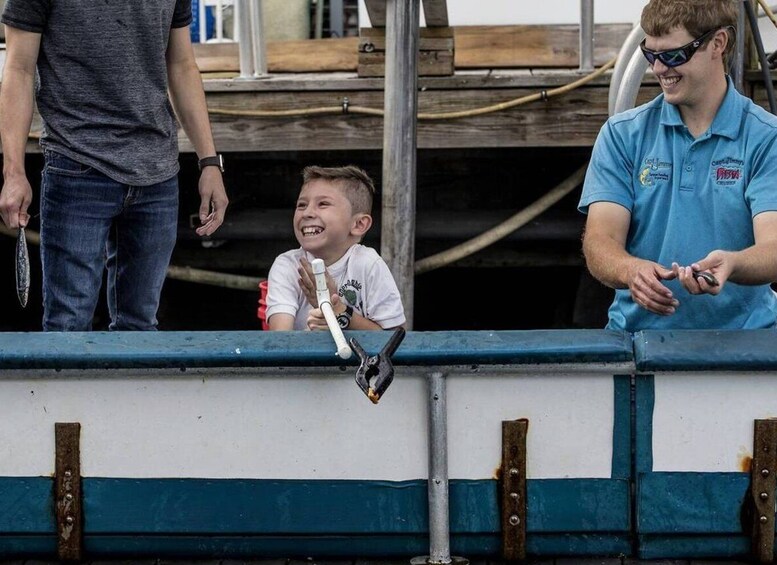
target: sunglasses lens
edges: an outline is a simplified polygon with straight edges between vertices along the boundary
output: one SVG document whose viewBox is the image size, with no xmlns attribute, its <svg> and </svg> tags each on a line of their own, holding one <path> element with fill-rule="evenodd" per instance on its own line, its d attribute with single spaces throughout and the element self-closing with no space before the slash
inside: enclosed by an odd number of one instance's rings
<svg viewBox="0 0 777 565">
<path fill-rule="evenodd" d="M 661 52 L 658 56 L 662 63 L 668 67 L 672 68 L 684 64 L 689 60 L 685 50 L 681 49 L 667 51 Z"/>
<path fill-rule="evenodd" d="M 650 51 L 645 48 L 644 45 L 640 45 L 643 54 L 649 65 L 651 65 L 651 66 L 655 63 L 656 57 L 653 52 Z"/>
</svg>

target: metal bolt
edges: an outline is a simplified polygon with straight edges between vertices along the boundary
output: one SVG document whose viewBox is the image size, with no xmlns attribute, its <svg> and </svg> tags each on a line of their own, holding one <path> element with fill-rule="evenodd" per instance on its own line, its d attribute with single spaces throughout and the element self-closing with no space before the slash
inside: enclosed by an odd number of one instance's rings
<svg viewBox="0 0 777 565">
<path fill-rule="evenodd" d="M 67 478 L 71 478 L 72 474 L 73 473 L 69 470 L 66 470 L 64 473 L 64 477 Z"/>
<path fill-rule="evenodd" d="M 439 396 L 440 395 L 436 394 L 433 396 L 434 400 L 439 400 Z"/>
<path fill-rule="evenodd" d="M 769 497 L 767 492 L 764 492 L 760 493 L 760 498 L 763 500 L 767 500 L 768 498 Z"/>
<path fill-rule="evenodd" d="M 519 499 L 519 494 L 515 492 L 511 492 L 509 496 L 514 499 L 516 500 Z"/>
<path fill-rule="evenodd" d="M 519 474 L 519 472 L 517 468 L 511 468 L 509 471 L 510 475 L 513 476 L 518 476 Z"/>
<path fill-rule="evenodd" d="M 764 524 L 768 522 L 768 520 L 767 516 L 763 515 L 761 515 L 759 521 L 760 519 L 760 523 Z"/>
<path fill-rule="evenodd" d="M 763 477 L 768 477 L 770 473 L 768 469 L 762 469 L 761 473 Z"/>
<path fill-rule="evenodd" d="M 514 526 L 517 526 L 519 523 L 520 525 L 520 518 L 516 515 L 511 515 L 509 519 L 509 523 Z"/>
<path fill-rule="evenodd" d="M 74 523 L 74 519 L 72 516 L 68 515 L 69 516 L 66 516 L 65 520 L 68 524 L 72 524 Z"/>
<path fill-rule="evenodd" d="M 67 493 L 66 495 L 65 493 L 65 499 L 68 501 L 72 501 L 73 499 L 73 495 L 71 493 Z"/>
</svg>

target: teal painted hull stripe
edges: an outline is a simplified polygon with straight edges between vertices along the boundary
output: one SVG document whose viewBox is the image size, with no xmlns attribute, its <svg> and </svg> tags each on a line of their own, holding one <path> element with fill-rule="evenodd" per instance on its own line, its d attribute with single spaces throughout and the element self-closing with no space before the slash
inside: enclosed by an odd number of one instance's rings
<svg viewBox="0 0 777 565">
<path fill-rule="evenodd" d="M 383 482 L 375 481 L 319 481 L 168 479 L 122 479 L 88 478 L 83 480 L 85 527 L 86 534 L 187 534 L 324 535 L 423 534 L 428 531 L 428 507 L 426 481 Z M 527 530 L 531 533 L 538 532 L 627 532 L 629 528 L 628 505 L 628 481 L 611 479 L 549 479 L 528 481 L 528 509 Z M 52 478 L 0 478 L 0 534 L 50 534 L 54 532 Z M 466 534 L 497 534 L 500 530 L 496 480 L 454 481 L 450 485 L 451 532 Z"/>
<path fill-rule="evenodd" d="M 336 357 L 330 336 L 325 332 L 243 332 L 144 332 L 36 333 L 33 340 L 28 333 L 0 333 L 0 369 L 75 369 L 237 367 L 317 366 L 358 365 L 355 357 L 344 363 Z M 409 332 L 392 359 L 395 365 L 444 365 L 584 363 L 630 362 L 634 359 L 631 336 L 625 332 L 594 330 L 543 330 L 539 331 L 460 332 Z M 377 353 L 385 344 L 388 334 L 381 332 L 346 332 L 348 337 L 356 337 L 368 353 Z"/>
<path fill-rule="evenodd" d="M 742 558 L 750 555 L 750 538 L 743 535 L 735 536 L 679 536 L 665 535 L 660 537 L 654 536 L 639 536 L 639 550 L 638 558 L 645 559 L 680 558 L 711 559 Z"/>
<path fill-rule="evenodd" d="M 181 558 L 205 556 L 219 558 L 341 558 L 345 556 L 366 558 L 387 557 L 404 558 L 429 554 L 429 539 L 426 535 L 406 536 L 309 537 L 302 538 L 286 537 L 211 536 L 206 537 L 186 536 L 99 536 L 85 535 L 83 548 L 89 557 L 154 557 Z M 527 539 L 527 550 L 530 555 L 591 556 L 627 554 L 629 547 L 625 536 L 586 534 L 570 535 L 558 534 L 534 534 Z M 33 556 L 50 557 L 57 552 L 55 536 L 28 536 L 24 537 L 0 537 L 0 556 Z M 451 535 L 451 553 L 469 557 L 486 556 L 498 556 L 501 552 L 501 537 L 494 535 L 467 536 L 463 535 Z"/>
<path fill-rule="evenodd" d="M 655 400 L 655 384 L 653 375 L 636 375 L 636 428 L 634 437 L 635 441 L 635 469 L 638 474 L 651 472 L 653 466 L 652 443 L 653 415 Z"/>
<path fill-rule="evenodd" d="M 615 375 L 614 380 L 614 416 L 613 437 L 612 478 L 629 479 L 631 475 L 631 439 L 632 435 L 631 428 L 631 377 L 627 375 Z"/>
<path fill-rule="evenodd" d="M 680 472 L 654 472 L 640 476 L 639 497 L 638 505 L 644 510 L 640 513 L 639 524 L 640 534 L 657 534 L 670 532 L 674 534 L 744 534 L 740 518 L 740 510 L 749 486 L 749 475 L 745 473 L 702 473 Z"/>
</svg>

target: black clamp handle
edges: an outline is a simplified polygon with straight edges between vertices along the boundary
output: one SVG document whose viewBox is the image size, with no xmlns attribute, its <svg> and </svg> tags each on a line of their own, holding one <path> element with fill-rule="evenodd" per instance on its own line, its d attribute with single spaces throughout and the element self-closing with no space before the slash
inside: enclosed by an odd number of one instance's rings
<svg viewBox="0 0 777 565">
<path fill-rule="evenodd" d="M 406 332 L 401 326 L 395 330 L 392 336 L 383 348 L 377 355 L 369 356 L 355 338 L 349 338 L 349 344 L 360 359 L 360 365 L 356 372 L 355 380 L 358 386 L 373 403 L 377 404 L 393 380 L 394 368 L 391 361 L 391 357 L 404 339 Z"/>
</svg>

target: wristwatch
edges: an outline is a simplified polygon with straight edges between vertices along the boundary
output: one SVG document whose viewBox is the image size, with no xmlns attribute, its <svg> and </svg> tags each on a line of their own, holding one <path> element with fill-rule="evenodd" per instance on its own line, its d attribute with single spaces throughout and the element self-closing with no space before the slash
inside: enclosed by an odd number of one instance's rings
<svg viewBox="0 0 777 565">
<path fill-rule="evenodd" d="M 200 172 L 204 168 L 210 166 L 217 166 L 222 173 L 224 173 L 223 155 L 217 154 L 213 156 L 204 157 L 198 161 L 198 165 Z"/>
<path fill-rule="evenodd" d="M 350 325 L 353 313 L 353 308 L 348 304 L 345 311 L 337 316 L 337 322 L 341 329 L 347 329 Z"/>
</svg>

